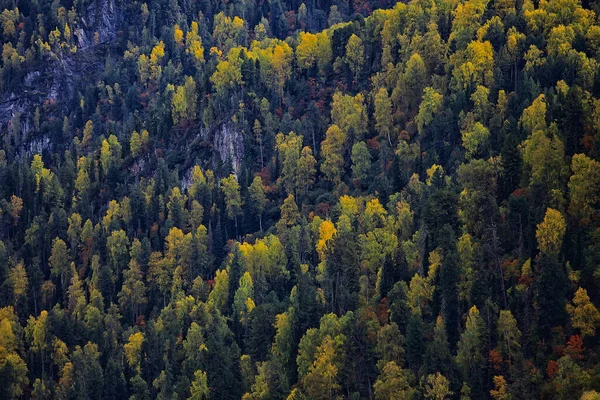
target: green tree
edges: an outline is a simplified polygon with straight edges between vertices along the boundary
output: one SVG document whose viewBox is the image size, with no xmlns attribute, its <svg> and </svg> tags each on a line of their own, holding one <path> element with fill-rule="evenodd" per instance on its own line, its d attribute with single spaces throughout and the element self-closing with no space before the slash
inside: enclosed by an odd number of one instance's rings
<svg viewBox="0 0 600 400">
<path fill-rule="evenodd" d="M 575 154 L 572 159 L 572 169 L 573 173 L 570 178 L 568 185 L 570 193 L 569 211 L 579 219 L 591 218 L 594 213 L 594 206 L 600 202 L 600 163 L 590 158 L 583 154 Z"/>
<path fill-rule="evenodd" d="M 501 310 L 499 315 L 497 331 L 498 335 L 498 346 L 500 353 L 505 361 L 510 365 L 512 365 L 521 358 L 521 346 L 520 344 L 521 333 L 517 326 L 517 322 L 510 311 L 511 310 Z"/>
<path fill-rule="evenodd" d="M 221 185 L 221 190 L 223 193 L 225 199 L 227 216 L 235 221 L 236 231 L 236 235 L 238 235 L 238 228 L 237 217 L 242 214 L 242 205 L 243 205 L 240 193 L 240 186 L 235 176 L 232 174 L 228 177 L 224 178 L 220 181 Z"/>
<path fill-rule="evenodd" d="M 250 202 L 249 204 L 252 209 L 259 218 L 259 222 L 260 230 L 263 231 L 262 222 L 262 215 L 267 202 L 264 185 L 263 185 L 261 176 L 255 176 L 251 184 L 248 189 Z"/>
<path fill-rule="evenodd" d="M 391 101 L 385 88 L 380 88 L 375 96 L 374 102 L 375 108 L 374 114 L 376 122 L 376 127 L 377 131 L 381 137 L 386 137 L 389 143 L 390 147 L 392 147 L 391 134 L 393 127 L 393 118 Z"/>
<path fill-rule="evenodd" d="M 70 264 L 70 255 L 65 242 L 61 239 L 57 237 L 53 241 L 51 254 L 48 260 L 52 275 L 59 278 L 62 290 L 67 290 L 66 284 L 69 279 L 71 273 Z"/>
<path fill-rule="evenodd" d="M 353 145 L 351 154 L 353 178 L 357 181 L 362 184 L 366 183 L 369 176 L 370 171 L 371 167 L 371 155 L 369 151 L 365 142 L 361 141 Z"/>
<path fill-rule="evenodd" d="M 235 319 L 244 326 L 247 326 L 249 319 L 249 315 L 255 306 L 254 299 L 254 287 L 251 275 L 247 271 L 240 279 L 238 288 L 235 293 L 234 297 L 233 308 Z"/>
<path fill-rule="evenodd" d="M 315 181 L 316 170 L 315 167 L 317 162 L 314 156 L 310 147 L 306 146 L 302 148 L 302 149 L 300 158 L 297 163 L 296 188 L 297 191 L 302 194 L 306 194 Z"/>
<path fill-rule="evenodd" d="M 485 324 L 476 306 L 473 306 L 469 311 L 465 328 L 458 343 L 458 348 L 456 360 L 463 374 L 473 391 L 479 391 L 483 389 L 482 374 L 486 360 L 485 355 Z"/>
<path fill-rule="evenodd" d="M 416 118 L 419 134 L 424 134 L 424 128 L 429 125 L 433 121 L 434 117 L 441 109 L 443 101 L 443 96 L 435 91 L 433 88 L 429 87 L 424 89 L 422 101 L 419 107 L 419 111 Z"/>
<path fill-rule="evenodd" d="M 348 65 L 350 69 L 354 75 L 354 79 L 358 80 L 361 75 L 362 70 L 364 65 L 364 48 L 362 39 L 355 34 L 352 34 L 348 40 L 346 47 L 346 58 Z"/>
<path fill-rule="evenodd" d="M 106 247 L 108 252 L 108 261 L 117 280 L 121 280 L 121 272 L 123 267 L 129 263 L 129 240 L 124 230 L 116 230 L 111 232 L 110 236 L 107 239 Z"/>
</svg>

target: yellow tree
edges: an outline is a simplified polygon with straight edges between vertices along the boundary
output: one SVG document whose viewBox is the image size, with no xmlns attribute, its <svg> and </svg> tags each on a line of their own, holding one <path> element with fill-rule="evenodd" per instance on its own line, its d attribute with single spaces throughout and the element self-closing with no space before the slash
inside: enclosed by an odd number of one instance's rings
<svg viewBox="0 0 600 400">
<path fill-rule="evenodd" d="M 581 330 L 582 336 L 595 336 L 596 329 L 600 324 L 600 312 L 591 301 L 586 290 L 580 287 L 576 292 L 571 304 L 567 304 L 567 311 L 571 317 L 571 322 L 573 327 Z"/>
<path fill-rule="evenodd" d="M 284 93 L 284 88 L 286 81 L 291 77 L 291 63 L 293 59 L 293 52 L 290 46 L 287 43 L 283 42 L 280 44 L 276 44 L 273 49 L 273 53 L 270 62 L 271 76 L 269 80 L 274 91 L 275 91 L 281 99 Z"/>
<path fill-rule="evenodd" d="M 183 31 L 178 24 L 176 24 L 173 29 L 173 35 L 175 43 L 179 46 L 183 46 L 183 39 L 184 35 Z"/>
<path fill-rule="evenodd" d="M 205 60 L 204 55 L 204 49 L 202 45 L 202 39 L 198 33 L 199 29 L 198 23 L 196 21 L 192 21 L 190 30 L 186 33 L 186 54 L 192 56 L 198 70 L 203 65 Z"/>
<path fill-rule="evenodd" d="M 196 116 L 197 100 L 196 85 L 194 80 L 191 76 L 186 77 L 184 85 L 177 87 L 172 97 L 172 115 L 173 121 L 176 125 L 181 120 L 185 120 L 194 119 Z"/>
<path fill-rule="evenodd" d="M 335 342 L 329 335 L 324 338 L 322 343 L 317 349 L 314 362 L 310 368 L 308 373 L 303 379 L 303 384 L 307 393 L 311 399 L 333 399 L 340 388 L 338 377 L 338 366 L 336 354 Z"/>
<path fill-rule="evenodd" d="M 492 87 L 494 83 L 494 64 L 493 47 L 489 41 L 482 42 L 476 41 L 472 41 L 467 47 L 463 53 L 457 53 L 453 56 L 455 67 L 453 71 L 453 87 L 457 90 L 469 91 L 480 85 L 488 87 Z"/>
<path fill-rule="evenodd" d="M 548 207 L 543 221 L 537 225 L 536 236 L 538 242 L 538 246 L 541 252 L 547 255 L 556 255 L 561 251 L 564 236 L 566 232 L 566 222 L 564 216 L 558 211 Z"/>
<path fill-rule="evenodd" d="M 318 40 L 317 35 L 305 32 L 300 32 L 299 39 L 299 43 L 296 49 L 296 56 L 299 66 L 304 69 L 308 69 L 312 67 L 315 63 L 317 58 L 317 52 Z"/>
<path fill-rule="evenodd" d="M 150 74 L 149 78 L 155 81 L 161 80 L 160 79 L 162 72 L 161 62 L 165 55 L 165 45 L 161 40 L 158 44 L 153 47 L 150 57 L 148 65 L 149 65 L 149 70 Z"/>
<path fill-rule="evenodd" d="M 241 69 L 242 61 L 239 55 L 239 51 L 234 51 L 237 49 L 233 49 L 228 54 L 227 59 L 218 62 L 215 72 L 211 75 L 210 80 L 219 95 L 224 95 L 227 91 L 243 84 Z"/>
<path fill-rule="evenodd" d="M 124 349 L 129 366 L 139 374 L 141 370 L 142 346 L 145 338 L 143 332 L 137 332 L 130 335 L 127 343 L 124 344 Z"/>
<path fill-rule="evenodd" d="M 331 114 L 332 124 L 338 126 L 348 137 L 353 131 L 354 135 L 353 138 L 359 139 L 368 131 L 368 118 L 365 104 L 364 103 L 364 96 L 360 93 L 355 96 L 347 95 L 337 91 L 333 96 Z"/>
</svg>

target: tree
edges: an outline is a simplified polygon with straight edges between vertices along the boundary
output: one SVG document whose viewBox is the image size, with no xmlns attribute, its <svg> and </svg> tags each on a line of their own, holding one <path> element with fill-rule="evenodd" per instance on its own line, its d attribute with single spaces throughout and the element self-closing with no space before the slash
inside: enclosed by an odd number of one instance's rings
<svg viewBox="0 0 600 400">
<path fill-rule="evenodd" d="M 485 361 L 485 324 L 476 306 L 472 306 L 467 317 L 466 327 L 460 338 L 456 360 L 464 376 L 472 389 L 476 391 L 482 390 L 482 373 Z"/>
<path fill-rule="evenodd" d="M 44 309 L 37 318 L 30 316 L 27 322 L 27 326 L 25 330 L 27 338 L 28 338 L 31 344 L 31 350 L 40 357 L 42 374 L 43 375 L 45 371 L 47 354 L 49 347 L 50 338 L 49 337 L 50 333 L 49 329 L 48 312 Z"/>
<path fill-rule="evenodd" d="M 302 148 L 302 149 L 300 158 L 297 163 L 296 188 L 297 192 L 304 194 L 306 194 L 315 181 L 315 177 L 316 171 L 315 167 L 317 162 L 313 155 L 311 147 L 306 146 Z"/>
<path fill-rule="evenodd" d="M 132 258 L 129 263 L 129 268 L 123 272 L 124 280 L 122 288 L 118 295 L 118 300 L 120 309 L 123 314 L 130 317 L 129 319 L 131 323 L 135 322 L 136 318 L 141 315 L 144 308 L 147 302 L 146 293 L 146 286 L 144 282 L 142 272 L 137 260 Z"/>
<path fill-rule="evenodd" d="M 102 397 L 102 391 L 104 376 L 99 360 L 100 354 L 98 349 L 98 345 L 88 342 L 84 347 L 76 346 L 72 356 L 73 370 L 73 392 L 88 398 Z"/>
<path fill-rule="evenodd" d="M 337 92 L 333 96 L 331 110 L 331 115 L 332 125 L 338 126 L 347 136 L 352 144 L 355 140 L 359 140 L 367 133 L 368 127 L 368 118 L 363 95 L 360 93 L 354 96 Z"/>
<path fill-rule="evenodd" d="M 402 93 L 408 110 L 411 111 L 417 107 L 427 83 L 427 70 L 424 62 L 422 58 L 418 53 L 413 53 L 406 64 L 406 69 L 399 84 L 402 84 Z"/>
<path fill-rule="evenodd" d="M 543 221 L 537 226 L 536 235 L 540 251 L 546 255 L 555 256 L 560 252 L 563 244 L 563 239 L 566 232 L 566 223 L 562 214 L 558 211 L 548 207 Z"/>
<path fill-rule="evenodd" d="M 328 32 L 324 31 L 315 34 L 304 32 L 300 32 L 298 45 L 296 49 L 296 56 L 299 66 L 304 69 L 309 69 L 317 64 L 321 74 L 324 75 L 327 69 L 331 63 L 332 53 L 330 40 Z"/>
<path fill-rule="evenodd" d="M 450 397 L 453 393 L 450 389 L 450 383 L 448 379 L 438 372 L 428 375 L 425 379 L 425 398 L 435 400 L 444 400 Z"/>
<path fill-rule="evenodd" d="M 579 398 L 585 389 L 589 387 L 591 377 L 588 372 L 584 370 L 569 356 L 564 356 L 559 359 L 557 363 L 558 369 L 552 380 L 551 384 L 557 399 L 564 400 L 572 398 Z"/>
<path fill-rule="evenodd" d="M 551 128 L 547 134 L 545 130 L 535 130 L 532 134 L 523 144 L 523 160 L 530 172 L 530 185 L 542 185 L 546 190 L 557 189 L 561 189 L 566 167 L 564 161 L 565 152 L 563 143 L 557 135 L 555 125 L 553 130 Z"/>
<path fill-rule="evenodd" d="M 70 265 L 70 256 L 65 242 L 61 239 L 57 237 L 53 241 L 51 254 L 48 261 L 53 276 L 59 277 L 62 290 L 66 290 L 66 283 L 71 272 Z"/>
<path fill-rule="evenodd" d="M 374 398 L 377 400 L 386 400 L 394 398 L 402 398 L 409 399 L 417 395 L 416 390 L 412 388 L 412 384 L 414 377 L 411 372 L 403 369 L 393 361 L 389 361 L 384 367 L 378 379 L 374 385 Z"/>
<path fill-rule="evenodd" d="M 231 18 L 223 12 L 221 12 L 214 16 L 214 23 L 213 38 L 217 46 L 222 51 L 226 53 L 228 50 L 236 46 L 241 46 L 245 45 L 247 33 L 246 27 L 244 25 L 244 21 L 240 18 L 236 16 Z"/>
<path fill-rule="evenodd" d="M 600 202 L 600 163 L 590 158 L 583 154 L 575 154 L 572 159 L 572 167 L 573 175 L 571 175 L 568 185 L 570 193 L 569 211 L 579 219 L 590 218 L 594 212 L 594 206 Z"/>
<path fill-rule="evenodd" d="M 0 378 L 4 384 L 0 386 L 0 396 L 7 398 L 18 398 L 22 396 L 29 383 L 27 365 L 17 352 L 20 340 L 21 327 L 18 321 L 18 317 L 15 313 L 13 307 L 9 306 L 10 307 L 0 308 Z M 32 342 L 32 350 L 37 351 L 35 346 L 38 342 Z M 40 314 L 48 315 L 45 310 Z M 42 354 L 42 364 L 44 359 Z M 30 317 L 30 320 L 34 317 Z"/>
<path fill-rule="evenodd" d="M 510 310 L 501 310 L 499 315 L 497 331 L 498 331 L 498 345 L 500 353 L 505 361 L 510 365 L 514 365 L 515 362 L 518 361 L 521 356 L 521 347 L 520 343 L 521 333 L 518 328 L 517 323 Z"/>
<path fill-rule="evenodd" d="M 260 230 L 263 231 L 262 222 L 262 214 L 267 203 L 267 199 L 265 193 L 265 189 L 262 182 L 262 178 L 259 176 L 255 176 L 248 190 L 249 194 L 250 202 L 250 206 L 257 215 L 259 219 Z"/>
<path fill-rule="evenodd" d="M 404 338 L 396 324 L 392 322 L 381 327 L 377 335 L 377 344 L 376 349 L 380 359 L 377 363 L 381 370 L 388 362 L 392 361 L 401 367 L 404 363 Z"/>
<path fill-rule="evenodd" d="M 206 372 L 200 370 L 194 371 L 194 380 L 192 381 L 190 397 L 187 399 L 192 400 L 208 400 L 210 392 L 208 385 L 207 376 Z"/>
<path fill-rule="evenodd" d="M 19 304 L 20 299 L 26 294 L 29 282 L 27 276 L 27 272 L 22 262 L 19 262 L 15 267 L 10 269 L 8 276 L 8 280 L 11 284 L 14 297 L 14 302 L 15 306 Z"/>
<path fill-rule="evenodd" d="M 251 275 L 246 271 L 240 279 L 238 288 L 235 293 L 233 305 L 234 315 L 237 321 L 241 322 L 242 326 L 247 326 L 249 320 L 249 316 L 255 306 L 254 298 L 254 287 Z"/>
<path fill-rule="evenodd" d="M 386 88 L 380 88 L 375 97 L 375 109 L 374 113 L 376 122 L 376 127 L 377 131 L 381 137 L 387 137 L 390 147 L 392 147 L 392 143 L 390 134 L 393 128 L 393 124 L 392 105 L 387 92 Z"/>
<path fill-rule="evenodd" d="M 445 323 L 440 314 L 436 320 L 434 331 L 433 341 L 427 345 L 425 365 L 430 372 L 439 371 L 445 376 L 452 376 L 456 373 L 454 365 L 454 360 L 450 350 Z"/>
<path fill-rule="evenodd" d="M 117 137 L 114 135 L 110 135 L 108 139 L 103 140 L 101 146 L 101 152 L 100 157 L 104 174 L 107 175 L 111 167 L 116 167 L 120 164 L 122 147 L 118 141 Z"/>
<path fill-rule="evenodd" d="M 490 136 L 490 132 L 484 125 L 477 121 L 471 128 L 461 131 L 462 137 L 462 142 L 467 154 L 467 157 L 471 158 L 475 156 L 481 152 L 486 145 L 488 141 Z"/>
<path fill-rule="evenodd" d="M 172 115 L 173 121 L 176 125 L 181 120 L 185 120 L 194 119 L 196 116 L 197 102 L 196 83 L 192 77 L 189 76 L 185 78 L 185 84 L 182 86 L 178 86 L 172 96 Z"/>
<path fill-rule="evenodd" d="M 267 52 L 264 56 L 270 68 L 265 69 L 261 69 L 261 75 L 266 84 L 277 94 L 279 98 L 283 98 L 284 92 L 284 87 L 291 75 L 292 70 L 293 52 L 290 46 L 285 42 L 276 42 Z"/>
<path fill-rule="evenodd" d="M 217 94 L 221 95 L 225 95 L 227 91 L 243 84 L 243 79 L 241 71 L 242 60 L 238 56 L 240 52 L 230 51 L 228 54 L 227 59 L 219 61 L 216 68 L 215 72 L 211 75 L 210 80 L 215 86 Z"/>
<path fill-rule="evenodd" d="M 297 136 L 294 132 L 290 132 L 288 135 L 278 134 L 276 138 L 277 148 L 282 165 L 280 179 L 288 194 L 296 194 L 298 178 L 298 164 L 300 160 L 303 136 Z"/>
<path fill-rule="evenodd" d="M 356 143 L 352 146 L 352 150 L 351 154 L 353 178 L 357 181 L 363 184 L 367 181 L 371 168 L 371 155 L 369 151 L 365 142 L 361 141 Z"/>
<path fill-rule="evenodd" d="M 198 22 L 192 20 L 190 28 L 186 35 L 186 54 L 192 56 L 198 70 L 205 63 L 204 50 L 202 44 L 202 38 L 199 34 L 199 27 Z"/>
<path fill-rule="evenodd" d="M 216 270 L 215 283 L 213 288 L 210 293 L 208 301 L 213 304 L 215 308 L 224 312 L 227 305 L 227 300 L 229 296 L 229 286 L 230 288 L 229 276 L 227 270 L 223 269 L 223 270 Z"/>
<path fill-rule="evenodd" d="M 313 66 L 317 58 L 317 54 L 318 40 L 317 35 L 305 32 L 300 32 L 299 37 L 299 43 L 296 49 L 296 56 L 299 66 L 304 69 L 308 69 Z"/>
<path fill-rule="evenodd" d="M 327 131 L 325 140 L 321 143 L 321 153 L 324 160 L 321 166 L 321 170 L 330 182 L 331 182 L 336 186 L 340 184 L 343 171 L 344 163 L 343 150 L 346 140 L 346 134 L 336 125 L 331 125 Z"/>
<path fill-rule="evenodd" d="M 580 329 L 583 336 L 595 336 L 596 329 L 600 324 L 600 312 L 590 300 L 586 290 L 580 287 L 576 292 L 571 304 L 566 305 L 567 311 L 571 317 L 571 323 L 574 328 Z"/>
<path fill-rule="evenodd" d="M 316 399 L 327 399 L 334 398 L 340 388 L 338 374 L 339 369 L 336 357 L 336 344 L 330 336 L 326 336 L 322 343 L 317 349 L 314 361 L 303 381 L 303 385 L 309 397 Z"/>
<path fill-rule="evenodd" d="M 129 263 L 129 240 L 124 230 L 119 230 L 117 231 L 112 231 L 107 240 L 106 246 L 108 251 L 108 260 L 116 278 L 119 282 L 121 278 L 121 271 L 123 267 Z"/>
<path fill-rule="evenodd" d="M 127 343 L 124 344 L 124 349 L 129 366 L 139 374 L 141 371 L 142 347 L 145 338 L 143 332 L 137 332 L 130 335 Z"/>
<path fill-rule="evenodd" d="M 94 130 L 94 125 L 92 121 L 88 120 L 85 125 L 81 142 L 82 148 L 87 149 L 90 145 L 93 138 Z"/>
<path fill-rule="evenodd" d="M 489 41 L 471 41 L 463 53 L 459 53 L 464 57 L 462 63 L 458 63 L 452 73 L 452 81 L 454 89 L 470 92 L 478 86 L 482 85 L 488 87 L 492 87 L 494 83 L 494 53 L 492 45 Z"/>
<path fill-rule="evenodd" d="M 235 175 L 232 174 L 228 177 L 221 179 L 221 190 L 223 193 L 225 199 L 227 216 L 235 221 L 236 231 L 236 236 L 238 232 L 237 216 L 242 214 L 242 202 L 240 192 L 240 186 Z"/>
<path fill-rule="evenodd" d="M 484 1 L 476 0 L 472 0 L 457 5 L 456 9 L 453 11 L 454 19 L 452 26 L 452 31 L 450 35 L 449 41 L 455 42 L 458 49 L 463 49 L 472 40 L 475 33 L 480 26 L 482 17 L 486 8 L 486 3 Z"/>
<path fill-rule="evenodd" d="M 346 47 L 346 58 L 349 68 L 353 72 L 355 80 L 358 80 L 361 74 L 364 63 L 364 48 L 362 39 L 357 36 L 356 34 L 352 34 L 348 40 Z"/>
<path fill-rule="evenodd" d="M 419 134 L 424 134 L 424 128 L 430 124 L 433 120 L 435 116 L 441 109 L 443 100 L 443 96 L 435 91 L 433 88 L 429 87 L 424 89 L 423 95 L 421 103 L 419 107 L 419 111 L 417 115 L 416 120 L 418 127 Z"/>
<path fill-rule="evenodd" d="M 300 217 L 299 209 L 294 196 L 290 193 L 284 201 L 281 207 L 280 219 L 277 223 L 277 227 L 278 231 L 283 233 L 288 229 L 295 225 Z"/>
<path fill-rule="evenodd" d="M 501 376 L 494 376 L 493 380 L 495 389 L 491 390 L 490 394 L 494 400 L 505 400 L 510 399 L 510 395 L 508 385 L 505 378 Z"/>
</svg>

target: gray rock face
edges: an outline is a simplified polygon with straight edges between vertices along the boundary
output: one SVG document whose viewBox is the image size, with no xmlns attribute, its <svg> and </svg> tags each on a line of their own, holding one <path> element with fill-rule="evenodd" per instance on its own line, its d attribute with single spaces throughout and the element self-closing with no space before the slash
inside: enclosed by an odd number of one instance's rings
<svg viewBox="0 0 600 400">
<path fill-rule="evenodd" d="M 103 52 L 98 50 L 98 46 L 112 41 L 116 38 L 119 25 L 123 18 L 122 12 L 114 0 L 95 0 L 86 9 L 74 33 L 78 44 L 78 51 L 74 54 L 68 53 L 47 55 L 45 60 L 37 65 L 37 70 L 29 71 L 23 80 L 19 92 L 7 93 L 0 93 L 0 131 L 5 131 L 14 118 L 20 118 L 21 133 L 26 135 L 31 127 L 36 106 L 42 108 L 45 103 L 57 103 L 60 110 L 68 114 L 68 110 L 64 109 L 75 94 L 75 88 L 79 82 L 94 79 L 97 74 L 102 72 L 104 61 Z M 23 151 L 27 153 L 50 145 L 47 138 L 32 138 L 30 143 L 23 143 Z M 97 31 L 100 42 L 94 44 L 94 36 Z M 55 117 L 63 118 L 59 114 Z"/>
<path fill-rule="evenodd" d="M 84 15 L 79 22 L 78 27 L 74 33 L 78 42 L 78 48 L 81 50 L 94 46 L 94 37 L 97 32 L 98 36 L 98 44 L 108 43 L 116 38 L 117 29 L 123 17 L 114 0 L 96 0 L 87 7 Z"/>
<path fill-rule="evenodd" d="M 236 178 L 239 174 L 244 151 L 243 137 L 242 133 L 229 124 L 225 123 L 219 126 L 214 133 L 214 138 L 213 140 L 214 148 L 223 163 L 230 161 L 232 165 Z"/>
</svg>

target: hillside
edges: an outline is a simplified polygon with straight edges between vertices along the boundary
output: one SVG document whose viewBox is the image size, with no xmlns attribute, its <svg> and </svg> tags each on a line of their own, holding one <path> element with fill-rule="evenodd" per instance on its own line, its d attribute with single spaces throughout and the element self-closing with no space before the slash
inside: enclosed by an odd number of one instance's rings
<svg viewBox="0 0 600 400">
<path fill-rule="evenodd" d="M 585 0 L 413 0 L 407 3 L 384 0 L 255 1 L 165 0 L 0 0 L 0 288 L 0 399 L 379 399 L 600 399 L 600 381 L 600 91 L 600 2 Z"/>
</svg>

